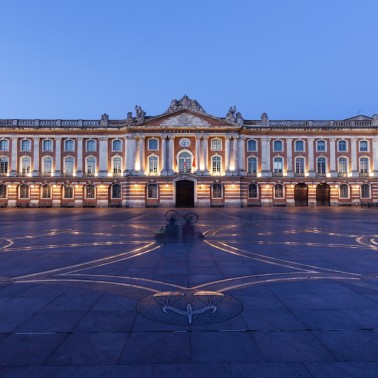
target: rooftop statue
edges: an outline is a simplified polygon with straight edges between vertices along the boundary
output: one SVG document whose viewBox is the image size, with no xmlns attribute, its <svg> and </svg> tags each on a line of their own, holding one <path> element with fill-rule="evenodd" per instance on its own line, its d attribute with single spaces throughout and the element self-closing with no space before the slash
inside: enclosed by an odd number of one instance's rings
<svg viewBox="0 0 378 378">
<path fill-rule="evenodd" d="M 236 123 L 241 126 L 243 125 L 244 121 L 244 120 L 240 112 L 237 112 L 236 115 Z"/>
<path fill-rule="evenodd" d="M 136 115 L 136 121 L 137 123 L 141 123 L 144 122 L 145 118 L 146 112 L 144 112 L 140 106 L 136 105 L 135 107 Z"/>
<path fill-rule="evenodd" d="M 134 121 L 133 117 L 132 116 L 132 112 L 128 112 L 127 115 L 126 121 L 126 125 L 132 125 Z"/>
<path fill-rule="evenodd" d="M 186 109 L 206 114 L 206 112 L 200 104 L 195 100 L 190 99 L 187 95 L 184 95 L 181 100 L 173 99 L 169 107 L 165 113 L 170 113 L 178 111 L 184 109 Z"/>
<path fill-rule="evenodd" d="M 236 106 L 233 107 L 231 106 L 226 116 L 226 119 L 227 121 L 235 123 L 236 121 L 236 115 L 235 117 L 236 110 Z"/>
</svg>

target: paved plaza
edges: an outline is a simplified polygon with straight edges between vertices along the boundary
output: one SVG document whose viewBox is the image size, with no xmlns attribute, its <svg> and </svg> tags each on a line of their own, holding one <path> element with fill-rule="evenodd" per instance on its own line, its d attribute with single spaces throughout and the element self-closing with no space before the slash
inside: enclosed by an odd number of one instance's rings
<svg viewBox="0 0 378 378">
<path fill-rule="evenodd" d="M 177 240 L 155 239 L 155 233 L 167 223 L 164 209 L 1 209 L 0 270 L 0 377 L 374 377 L 378 376 L 378 210 L 373 208 L 252 208 L 230 209 L 177 209 L 180 232 Z M 199 218 L 191 238 L 185 238 L 182 216 L 194 210 Z"/>
</svg>

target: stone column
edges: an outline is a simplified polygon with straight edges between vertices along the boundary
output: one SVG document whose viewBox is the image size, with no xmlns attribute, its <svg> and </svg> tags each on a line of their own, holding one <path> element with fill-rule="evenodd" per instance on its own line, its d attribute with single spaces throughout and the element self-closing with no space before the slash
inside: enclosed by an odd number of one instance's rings
<svg viewBox="0 0 378 378">
<path fill-rule="evenodd" d="M 167 152 L 166 145 L 166 137 L 163 133 L 161 136 L 161 147 L 162 145 L 161 153 L 161 157 L 160 168 L 161 172 L 160 173 L 161 175 L 165 175 L 167 174 L 166 161 L 167 161 L 166 156 L 166 150 Z"/>
<path fill-rule="evenodd" d="M 144 175 L 145 165 L 145 140 L 144 136 L 141 136 L 139 139 L 139 159 L 140 169 L 139 173 L 142 175 Z"/>
<path fill-rule="evenodd" d="M 225 142 L 225 171 L 226 175 L 230 174 L 230 170 L 231 152 L 231 140 L 230 135 L 226 135 Z"/>
<path fill-rule="evenodd" d="M 203 146 L 202 144 L 204 163 L 204 175 L 209 175 L 208 164 L 208 136 L 204 137 L 203 138 Z"/>
<path fill-rule="evenodd" d="M 262 138 L 262 173 L 261 171 L 262 177 L 270 177 L 272 176 L 271 165 L 270 142 L 270 138 L 266 137 Z"/>
<path fill-rule="evenodd" d="M 175 161 L 174 144 L 174 137 L 172 136 L 168 136 L 169 140 L 168 141 L 168 159 L 167 174 L 170 175 L 174 174 Z"/>
<path fill-rule="evenodd" d="M 336 138 L 331 138 L 329 139 L 330 149 L 330 173 L 331 177 L 335 177 L 337 176 L 336 163 Z"/>
<path fill-rule="evenodd" d="M 314 177 L 316 174 L 314 168 L 314 138 L 308 138 L 308 176 L 310 177 Z"/>
<path fill-rule="evenodd" d="M 352 177 L 359 177 L 358 168 L 357 162 L 358 164 L 357 157 L 357 140 L 356 138 L 352 138 L 351 141 L 351 153 L 352 171 Z"/>
<path fill-rule="evenodd" d="M 239 174 L 243 176 L 245 175 L 245 141 L 244 137 L 240 136 L 239 135 L 238 144 L 238 152 L 237 150 L 238 164 Z"/>
<path fill-rule="evenodd" d="M 82 177 L 83 175 L 83 139 L 82 137 L 78 137 L 77 140 L 77 157 L 76 172 L 76 176 L 78 177 Z"/>
<path fill-rule="evenodd" d="M 55 140 L 55 167 L 54 176 L 59 177 L 61 174 L 61 150 L 62 138 L 60 137 L 56 137 Z"/>
<path fill-rule="evenodd" d="M 18 153 L 17 155 L 18 150 L 17 143 L 18 139 L 16 138 L 12 138 L 12 148 L 11 162 L 10 171 L 10 176 L 14 177 L 15 176 L 17 175 L 17 159 Z"/>
<path fill-rule="evenodd" d="M 108 138 L 104 137 L 100 137 L 102 138 L 99 138 L 99 177 L 108 177 Z"/>
<path fill-rule="evenodd" d="M 372 142 L 372 147 L 373 165 L 373 171 L 374 177 L 378 177 L 378 137 L 373 137 Z"/>
<path fill-rule="evenodd" d="M 237 173 L 238 169 L 237 150 L 237 136 L 233 136 L 232 142 L 232 146 L 231 157 L 230 166 L 231 174 L 235 175 Z"/>
<path fill-rule="evenodd" d="M 199 174 L 201 169 L 201 160 L 200 158 L 201 150 L 200 146 L 201 142 L 200 137 L 197 133 L 196 135 L 195 145 L 195 149 L 196 169 L 196 174 Z"/>
<path fill-rule="evenodd" d="M 286 141 L 286 147 L 287 165 L 287 177 L 294 177 L 293 164 L 292 144 L 292 138 L 287 138 Z"/>
<path fill-rule="evenodd" d="M 38 176 L 39 176 L 39 138 L 34 138 L 33 155 L 33 170 L 32 175 L 33 177 Z"/>
</svg>

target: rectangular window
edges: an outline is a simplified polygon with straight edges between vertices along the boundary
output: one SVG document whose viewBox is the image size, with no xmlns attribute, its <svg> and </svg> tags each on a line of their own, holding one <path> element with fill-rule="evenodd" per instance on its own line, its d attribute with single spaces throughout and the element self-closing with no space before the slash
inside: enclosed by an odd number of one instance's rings
<svg viewBox="0 0 378 378">
<path fill-rule="evenodd" d="M 220 199 L 223 198 L 222 185 L 223 184 L 213 184 L 212 187 L 212 198 L 216 199 Z"/>
<path fill-rule="evenodd" d="M 50 199 L 51 197 L 51 186 L 49 185 L 43 185 L 42 188 L 42 198 L 45 199 Z"/>
<path fill-rule="evenodd" d="M 212 172 L 215 173 L 220 173 L 221 171 L 221 157 L 219 156 L 213 156 L 212 159 Z"/>
<path fill-rule="evenodd" d="M 360 158 L 360 174 L 365 175 L 367 175 L 369 172 L 369 159 L 367 157 L 364 157 Z"/>
<path fill-rule="evenodd" d="M 298 152 L 304 152 L 304 141 L 303 141 L 299 140 L 301 141 L 296 141 L 295 144 L 295 151 Z"/>
<path fill-rule="evenodd" d="M 370 198 L 370 185 L 368 184 L 365 184 L 361 185 L 361 198 Z"/>
<path fill-rule="evenodd" d="M 295 163 L 295 174 L 300 176 L 304 175 L 305 163 L 305 162 L 304 158 L 296 158 Z"/>
<path fill-rule="evenodd" d="M 250 152 L 256 152 L 257 150 L 257 144 L 256 140 L 248 140 L 247 145 L 247 151 Z"/>
<path fill-rule="evenodd" d="M 346 176 L 348 172 L 348 162 L 347 158 L 341 157 L 343 158 L 339 158 L 338 170 L 338 174 L 341 176 Z"/>
<path fill-rule="evenodd" d="M 275 174 L 282 174 L 283 172 L 283 159 L 281 158 L 274 158 L 273 165 L 273 170 Z"/>
<path fill-rule="evenodd" d="M 349 186 L 347 184 L 343 184 L 341 185 L 340 186 L 340 190 L 339 194 L 340 198 L 344 199 L 349 198 Z"/>
<path fill-rule="evenodd" d="M 93 185 L 86 185 L 85 190 L 85 198 L 90 199 L 94 199 L 95 197 L 95 186 Z"/>
<path fill-rule="evenodd" d="M 274 140 L 273 147 L 273 151 L 276 152 L 282 152 L 283 150 L 283 145 L 282 141 L 278 140 L 276 140 L 275 142 Z"/>
<path fill-rule="evenodd" d="M 326 151 L 326 145 L 325 141 L 321 140 L 319 141 L 317 141 L 316 145 L 316 149 L 318 152 L 322 152 Z"/>
<path fill-rule="evenodd" d="M 73 186 L 69 185 L 64 185 L 63 193 L 63 197 L 66 199 L 72 199 L 73 197 Z"/>
<path fill-rule="evenodd" d="M 4 157 L 1 157 L 0 160 L 0 174 L 7 174 L 8 172 L 8 158 Z"/>
<path fill-rule="evenodd" d="M 341 152 L 346 152 L 347 150 L 347 142 L 343 140 L 341 141 L 339 141 L 338 144 L 338 151 Z"/>
<path fill-rule="evenodd" d="M 64 143 L 64 150 L 67 151 L 74 151 L 74 141 L 72 140 L 66 140 Z"/>
<path fill-rule="evenodd" d="M 150 156 L 148 162 L 149 160 L 149 173 L 153 175 L 156 175 L 158 172 L 158 157 L 156 156 Z"/>
<path fill-rule="evenodd" d="M 360 141 L 360 146 L 359 144 L 360 148 L 360 152 L 367 152 L 368 150 L 368 142 L 366 141 Z"/>
<path fill-rule="evenodd" d="M 150 199 L 157 199 L 158 197 L 158 188 L 157 184 L 149 184 L 147 188 L 147 198 Z"/>
<path fill-rule="evenodd" d="M 5 199 L 6 197 L 7 192 L 6 191 L 6 185 L 2 184 L 0 184 L 0 197 L 1 199 Z"/>
<path fill-rule="evenodd" d="M 318 158 L 317 161 L 317 173 L 321 175 L 325 175 L 326 173 L 326 159 L 324 158 Z"/>
<path fill-rule="evenodd" d="M 253 157 L 249 157 L 248 160 L 248 165 L 247 170 L 248 168 L 248 174 L 255 175 L 256 175 L 257 171 L 257 158 Z"/>
<path fill-rule="evenodd" d="M 148 142 L 148 150 L 158 150 L 158 140 L 154 138 L 153 139 L 149 139 Z"/>
<path fill-rule="evenodd" d="M 1 140 L 0 141 L 0 151 L 8 151 L 8 140 L 3 140 L 5 139 Z"/>
</svg>

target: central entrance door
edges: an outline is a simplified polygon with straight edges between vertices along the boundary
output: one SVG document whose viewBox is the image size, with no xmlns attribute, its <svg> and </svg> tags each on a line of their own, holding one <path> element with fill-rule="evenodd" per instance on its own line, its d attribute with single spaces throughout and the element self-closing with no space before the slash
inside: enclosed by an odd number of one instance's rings
<svg viewBox="0 0 378 378">
<path fill-rule="evenodd" d="M 186 180 L 176 181 L 176 207 L 194 207 L 194 182 L 192 181 Z"/>
<path fill-rule="evenodd" d="M 294 192 L 295 206 L 308 206 L 308 187 L 307 185 L 303 183 L 300 183 L 295 186 Z"/>
<path fill-rule="evenodd" d="M 330 188 L 328 184 L 324 183 L 317 185 L 316 192 L 316 200 L 317 206 L 330 206 Z"/>
</svg>

